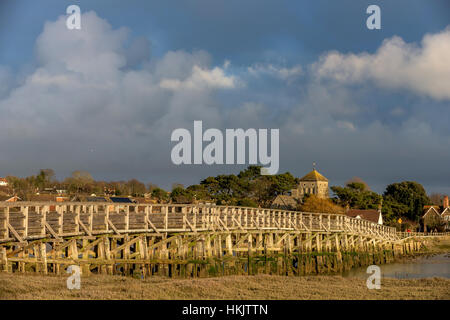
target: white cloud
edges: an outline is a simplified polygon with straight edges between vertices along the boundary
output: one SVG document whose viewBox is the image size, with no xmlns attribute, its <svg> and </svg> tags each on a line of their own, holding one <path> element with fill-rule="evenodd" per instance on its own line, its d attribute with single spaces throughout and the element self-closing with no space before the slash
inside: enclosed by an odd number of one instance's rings
<svg viewBox="0 0 450 320">
<path fill-rule="evenodd" d="M 228 89 L 235 88 L 237 81 L 235 76 L 227 76 L 222 68 L 216 67 L 212 69 L 203 69 L 195 64 L 192 68 L 192 72 L 190 76 L 185 80 L 173 79 L 162 79 L 160 85 L 162 88 L 175 90 L 182 89 L 193 89 L 191 90 L 210 88 L 208 89 L 217 88 L 221 88 Z"/>
<path fill-rule="evenodd" d="M 399 37 L 395 37 L 385 40 L 378 50 L 373 54 L 364 53 L 358 54 L 344 54 L 337 52 L 331 52 L 325 55 L 316 63 L 311 68 L 318 79 L 331 79 L 338 82 L 347 83 L 354 83 L 372 80 L 381 87 L 397 89 L 399 88 L 411 90 L 419 94 L 428 96 L 439 100 L 450 99 L 450 26 L 443 31 L 435 34 L 427 34 L 423 38 L 420 46 L 406 43 Z"/>
<path fill-rule="evenodd" d="M 340 128 L 346 129 L 350 131 L 355 131 L 356 129 L 353 123 L 349 121 L 345 121 L 339 120 L 337 122 L 337 127 Z"/>
<path fill-rule="evenodd" d="M 285 81 L 289 82 L 298 77 L 303 73 L 302 67 L 300 65 L 296 65 L 290 68 L 283 67 L 270 64 L 264 64 L 258 63 L 248 67 L 248 72 L 255 76 L 267 75 L 275 77 Z"/>
</svg>

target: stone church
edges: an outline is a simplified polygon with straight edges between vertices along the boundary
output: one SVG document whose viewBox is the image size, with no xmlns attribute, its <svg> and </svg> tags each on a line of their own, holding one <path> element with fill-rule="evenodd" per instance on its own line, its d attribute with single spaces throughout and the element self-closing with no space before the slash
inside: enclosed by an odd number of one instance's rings
<svg viewBox="0 0 450 320">
<path fill-rule="evenodd" d="M 313 169 L 313 170 L 300 179 L 297 187 L 290 192 L 292 197 L 299 200 L 302 200 L 305 194 L 313 194 L 320 198 L 329 198 L 328 183 L 328 179 L 318 172 L 317 170 Z"/>
<path fill-rule="evenodd" d="M 313 194 L 320 198 L 329 198 L 328 183 L 328 179 L 318 172 L 317 170 L 313 169 L 313 170 L 300 179 L 299 178 L 299 183 L 295 189 L 291 189 L 288 195 L 278 195 L 272 203 L 272 207 L 274 208 L 289 209 L 287 210 L 295 209 L 298 204 L 302 202 L 303 198 L 306 194 Z"/>
</svg>

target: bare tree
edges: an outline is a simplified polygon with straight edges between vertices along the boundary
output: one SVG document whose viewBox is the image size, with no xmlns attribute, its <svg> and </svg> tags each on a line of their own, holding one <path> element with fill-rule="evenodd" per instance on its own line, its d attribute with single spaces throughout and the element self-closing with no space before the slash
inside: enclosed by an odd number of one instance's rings
<svg viewBox="0 0 450 320">
<path fill-rule="evenodd" d="M 439 193 L 432 193 L 429 197 L 433 205 L 441 206 L 440 205 L 442 204 L 443 194 Z"/>
<path fill-rule="evenodd" d="M 368 185 L 362 178 L 358 177 L 354 176 L 356 177 L 353 177 L 344 184 L 347 186 L 354 183 L 360 184 L 364 185 L 364 191 L 370 191 L 370 187 Z"/>
<path fill-rule="evenodd" d="M 175 188 L 180 188 L 184 189 L 184 185 L 180 183 L 173 183 L 172 186 L 172 190 L 177 189 Z"/>
</svg>

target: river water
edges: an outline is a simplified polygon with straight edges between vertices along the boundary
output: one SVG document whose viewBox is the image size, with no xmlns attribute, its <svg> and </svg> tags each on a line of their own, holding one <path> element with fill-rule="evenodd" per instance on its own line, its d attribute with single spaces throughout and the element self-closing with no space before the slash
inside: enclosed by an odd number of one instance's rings
<svg viewBox="0 0 450 320">
<path fill-rule="evenodd" d="M 380 265 L 381 273 L 382 278 L 411 279 L 428 278 L 436 277 L 447 278 L 450 278 L 450 253 L 447 253 L 430 256 L 422 256 L 403 262 L 397 262 L 389 264 Z M 370 274 L 366 273 L 367 267 L 356 268 L 343 273 L 343 277 L 350 277 L 367 278 Z"/>
</svg>

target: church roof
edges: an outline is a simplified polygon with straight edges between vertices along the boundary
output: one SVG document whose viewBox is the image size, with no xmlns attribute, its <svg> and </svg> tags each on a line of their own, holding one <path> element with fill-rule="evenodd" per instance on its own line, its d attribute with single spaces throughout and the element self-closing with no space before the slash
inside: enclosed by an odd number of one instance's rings
<svg viewBox="0 0 450 320">
<path fill-rule="evenodd" d="M 300 179 L 300 181 L 328 181 L 328 179 L 326 178 L 317 171 L 314 168 L 313 170 Z"/>
</svg>

